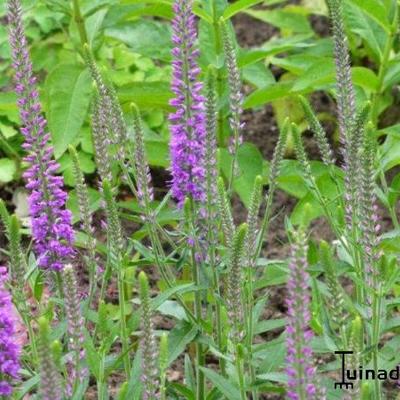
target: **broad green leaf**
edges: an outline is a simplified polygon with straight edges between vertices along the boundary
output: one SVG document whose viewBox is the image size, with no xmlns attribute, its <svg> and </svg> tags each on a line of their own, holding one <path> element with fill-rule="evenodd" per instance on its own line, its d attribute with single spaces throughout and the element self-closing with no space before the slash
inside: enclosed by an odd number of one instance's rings
<svg viewBox="0 0 400 400">
<path fill-rule="evenodd" d="M 18 134 L 17 130 L 15 129 L 11 126 L 7 124 L 4 124 L 0 122 L 0 134 L 6 139 L 13 137 Z"/>
<path fill-rule="evenodd" d="M 238 194 L 240 198 L 247 208 L 249 206 L 252 190 L 254 186 L 254 181 L 257 175 L 262 175 L 263 171 L 264 163 L 263 157 L 258 149 L 255 145 L 249 143 L 245 143 L 239 148 L 238 155 L 239 176 L 234 181 L 233 185 L 234 189 Z M 231 156 L 226 149 L 221 149 L 220 158 L 220 164 L 223 172 L 226 177 L 230 177 L 232 156 Z"/>
<path fill-rule="evenodd" d="M 175 327 L 169 334 L 168 339 L 169 351 L 168 366 L 185 350 L 186 346 L 194 340 L 198 333 L 198 327 L 194 326 L 189 323 L 183 321 L 183 322 L 175 326 Z"/>
<path fill-rule="evenodd" d="M 394 86 L 395 85 L 399 84 L 400 80 L 400 57 L 398 56 L 397 56 L 388 63 L 388 67 L 387 69 L 384 77 L 383 88 L 385 90 Z"/>
<path fill-rule="evenodd" d="M 77 65 L 71 64 L 60 64 L 48 76 L 46 82 L 46 89 L 48 109 L 47 115 L 48 115 L 49 128 L 52 134 L 55 157 L 59 158 L 76 138 L 83 124 L 87 114 L 91 96 L 92 88 L 92 82 L 88 70 L 84 69 Z"/>
<path fill-rule="evenodd" d="M 195 285 L 192 283 L 187 283 L 189 284 L 184 284 L 172 287 L 157 296 L 156 298 L 152 299 L 151 304 L 151 308 L 152 310 L 156 310 L 166 301 L 171 297 L 178 293 L 184 293 L 194 289 Z"/>
<path fill-rule="evenodd" d="M 334 63 L 332 59 L 321 59 L 316 62 L 301 75 L 296 81 L 292 88 L 292 91 L 297 92 L 303 91 L 306 89 L 319 87 L 328 83 L 333 82 L 335 74 L 335 68 Z"/>
<path fill-rule="evenodd" d="M 377 90 L 379 82 L 378 78 L 374 71 L 370 69 L 363 67 L 352 67 L 352 76 L 354 84 L 361 87 L 365 89 L 373 92 Z"/>
<path fill-rule="evenodd" d="M 0 161 L 0 184 L 2 184 L 10 182 L 13 180 L 15 172 L 16 172 L 16 165 L 14 161 L 10 159 L 6 158 L 1 158 Z"/>
<path fill-rule="evenodd" d="M 167 60 L 171 60 L 171 52 L 172 46 L 170 26 L 165 23 L 144 19 L 134 21 L 124 22 L 106 29 L 105 32 L 105 36 L 118 40 L 128 45 L 133 51 L 151 58 Z"/>
<path fill-rule="evenodd" d="M 85 20 L 86 24 L 85 22 L 88 38 L 88 40 L 91 47 L 92 45 L 100 31 L 101 31 L 104 20 L 108 10 L 103 8 L 98 11 Z"/>
<path fill-rule="evenodd" d="M 100 367 L 102 364 L 101 360 L 101 356 L 96 349 L 90 336 L 88 332 L 85 332 L 85 339 L 84 344 L 86 355 L 86 361 L 88 365 L 90 371 L 98 380 L 100 377 Z"/>
<path fill-rule="evenodd" d="M 388 135 L 384 143 L 381 147 L 381 156 L 379 164 L 383 171 L 386 171 L 400 164 L 400 138 L 393 135 Z"/>
<path fill-rule="evenodd" d="M 140 379 L 141 373 L 142 361 L 141 348 L 136 352 L 134 360 L 132 365 L 131 374 L 126 395 L 122 400 L 140 400 L 140 394 L 142 389 L 142 385 Z"/>
<path fill-rule="evenodd" d="M 253 92 L 245 99 L 244 104 L 244 108 L 247 109 L 263 105 L 272 101 L 285 97 L 291 93 L 293 82 L 278 82 L 278 83 L 259 89 Z"/>
<path fill-rule="evenodd" d="M 228 19 L 240 12 L 244 11 L 253 6 L 262 2 L 264 1 L 262 0 L 238 0 L 228 6 L 225 11 L 223 15 L 224 19 Z"/>
<path fill-rule="evenodd" d="M 225 378 L 214 371 L 208 368 L 200 367 L 207 379 L 209 379 L 219 390 L 227 399 L 232 400 L 240 400 L 241 398 L 239 390 L 235 385 Z"/>
<path fill-rule="evenodd" d="M 257 323 L 254 334 L 255 333 L 256 335 L 262 333 L 281 328 L 286 326 L 287 322 L 286 318 L 281 318 L 279 319 L 264 320 Z"/>
<path fill-rule="evenodd" d="M 288 276 L 288 268 L 286 263 L 277 261 L 272 261 L 268 262 L 264 262 L 262 265 L 265 270 L 262 278 L 257 280 L 255 287 L 256 289 L 260 289 L 272 286 L 281 285 L 287 282 Z"/>
<path fill-rule="evenodd" d="M 384 29 L 369 16 L 361 11 L 359 7 L 350 2 L 346 2 L 345 5 L 346 21 L 349 29 L 364 40 L 366 45 L 372 52 L 371 56 L 372 56 L 378 61 L 381 59 L 387 39 L 387 34 Z"/>
<path fill-rule="evenodd" d="M 293 49 L 302 49 L 307 48 L 313 45 L 305 41 L 311 36 L 308 34 L 300 34 L 298 35 L 294 35 L 286 38 L 273 39 L 269 41 L 259 48 L 251 49 L 244 51 L 239 55 L 238 62 L 239 66 L 242 67 L 264 59 L 267 57 L 289 51 Z"/>
<path fill-rule="evenodd" d="M 156 82 L 140 82 L 124 85 L 118 91 L 118 93 L 121 103 L 134 103 L 141 109 L 145 109 L 162 108 L 168 111 L 172 109 L 169 105 L 169 101 L 172 97 L 172 93 L 170 90 L 170 86 L 168 82 L 154 81 Z"/>
<path fill-rule="evenodd" d="M 304 181 L 301 167 L 297 161 L 291 160 L 283 160 L 282 166 L 280 175 L 277 180 L 280 188 L 293 196 L 297 198 L 302 198 L 307 195 L 308 191 L 309 191 Z M 310 161 L 311 167 L 313 175 L 318 182 L 323 182 L 325 178 L 329 182 L 331 180 L 328 169 L 322 162 L 316 161 Z M 335 168 L 336 179 L 341 183 L 342 179 L 342 172 L 339 168 Z"/>
<path fill-rule="evenodd" d="M 11 121 L 17 123 L 19 122 L 19 118 L 18 114 L 17 103 L 16 105 L 17 100 L 16 95 L 12 92 L 0 92 L 0 116 L 4 116 L 6 117 Z"/>
<path fill-rule="evenodd" d="M 275 83 L 275 79 L 271 71 L 266 67 L 264 63 L 260 62 L 253 64 L 249 65 L 243 68 L 243 79 L 258 88 L 267 86 Z"/>
<path fill-rule="evenodd" d="M 352 2 L 360 8 L 373 19 L 383 28 L 387 31 L 391 30 L 390 29 L 390 24 L 388 18 L 388 13 L 383 3 L 379 0 L 352 0 Z"/>
<path fill-rule="evenodd" d="M 322 59 L 317 61 L 308 68 L 296 81 L 292 89 L 295 92 L 308 91 L 313 88 L 313 90 L 330 85 L 335 83 L 335 67 L 332 59 Z M 364 67 L 352 67 L 352 76 L 354 84 L 372 92 L 376 90 L 378 85 L 378 78 L 372 70 Z"/>
<path fill-rule="evenodd" d="M 168 142 L 159 140 L 160 141 L 152 140 L 146 140 L 145 143 L 146 150 L 148 161 L 151 166 L 157 166 L 165 168 L 169 166 L 169 147 Z"/>
<path fill-rule="evenodd" d="M 123 0 L 121 5 L 133 5 L 129 12 L 125 13 L 126 19 L 128 19 L 143 16 L 149 16 L 170 19 L 173 17 L 172 4 L 170 1 L 156 0 L 139 1 L 135 0 Z"/>
</svg>

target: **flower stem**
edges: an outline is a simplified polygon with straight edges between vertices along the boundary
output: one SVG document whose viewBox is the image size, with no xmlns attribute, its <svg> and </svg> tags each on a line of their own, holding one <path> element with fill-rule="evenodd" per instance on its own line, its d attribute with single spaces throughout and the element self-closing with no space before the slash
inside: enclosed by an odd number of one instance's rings
<svg viewBox="0 0 400 400">
<path fill-rule="evenodd" d="M 82 15 L 80 8 L 79 0 L 73 0 L 74 19 L 77 26 L 82 46 L 89 43 L 88 38 L 87 32 L 86 30 L 84 18 Z"/>
</svg>

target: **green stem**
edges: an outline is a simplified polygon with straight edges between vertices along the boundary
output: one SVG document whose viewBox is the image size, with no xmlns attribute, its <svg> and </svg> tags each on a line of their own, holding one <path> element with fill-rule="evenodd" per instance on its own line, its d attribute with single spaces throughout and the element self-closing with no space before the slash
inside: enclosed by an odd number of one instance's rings
<svg viewBox="0 0 400 400">
<path fill-rule="evenodd" d="M 222 53 L 222 45 L 220 27 L 217 12 L 217 0 L 213 0 L 213 23 L 215 42 L 215 48 L 217 57 L 220 57 Z M 222 112 L 220 109 L 217 116 L 217 138 L 219 146 L 222 146 L 224 141 L 223 134 L 223 128 L 224 122 Z M 217 84 L 217 89 L 218 97 L 221 98 L 223 91 L 223 79 L 221 71 L 221 68 L 218 67 L 217 70 L 216 80 Z"/>
<path fill-rule="evenodd" d="M 166 259 L 164 249 L 159 239 L 157 232 L 157 224 L 153 221 L 154 217 L 150 205 L 146 204 L 144 212 L 144 215 L 146 219 L 146 223 L 150 240 L 153 250 L 157 268 L 160 274 L 169 288 L 175 287 L 175 279 L 170 269 L 166 267 L 162 261 Z M 175 295 L 178 302 L 184 309 L 189 320 L 193 323 L 197 325 L 197 320 L 179 293 Z M 126 166 L 124 163 L 119 163 L 122 170 L 126 178 L 129 187 L 133 194 L 137 197 L 137 191 Z"/>
<path fill-rule="evenodd" d="M 193 246 L 191 250 L 192 262 L 192 275 L 196 286 L 194 308 L 195 317 L 200 328 L 200 332 L 202 331 L 201 326 L 201 322 L 203 317 L 202 312 L 202 300 L 201 298 L 202 294 L 199 288 L 201 284 L 199 263 L 196 259 L 196 246 Z M 196 344 L 196 379 L 197 383 L 196 394 L 196 400 L 205 400 L 205 377 L 202 369 L 205 365 L 205 356 L 203 346 L 201 342 L 197 339 Z M 191 208 L 191 219 L 189 227 L 190 234 L 194 236 L 195 216 L 195 210 L 193 201 L 190 202 Z"/>
<path fill-rule="evenodd" d="M 374 294 L 374 299 L 372 321 L 372 354 L 374 370 L 377 371 L 379 370 L 379 362 L 378 364 L 379 351 L 380 324 L 382 301 L 382 298 L 380 290 L 376 290 Z M 374 382 L 375 400 L 381 400 L 381 387 L 380 382 L 377 378 Z"/>
<path fill-rule="evenodd" d="M 77 26 L 82 46 L 86 45 L 84 44 L 89 44 L 88 37 L 85 25 L 85 22 L 81 12 L 80 7 L 79 0 L 73 0 L 74 19 Z"/>
<path fill-rule="evenodd" d="M 253 338 L 254 335 L 253 330 L 253 312 L 254 294 L 254 290 L 253 285 L 254 275 L 253 270 L 254 266 L 250 261 L 247 271 L 248 290 L 246 302 L 247 304 L 247 329 L 246 342 L 248 358 L 247 362 L 252 384 L 254 384 L 256 379 L 256 374 L 252 362 L 253 354 L 252 350 Z M 252 400 L 259 400 L 258 391 L 255 387 L 252 391 Z"/>
<path fill-rule="evenodd" d="M 107 263 L 106 268 L 103 274 L 100 292 L 98 303 L 100 304 L 104 299 L 105 295 L 105 291 L 107 286 L 107 284 L 111 276 L 111 268 L 108 262 Z M 93 336 L 93 338 L 96 338 L 97 332 L 97 324 L 94 329 Z"/>
<path fill-rule="evenodd" d="M 209 251 L 210 259 L 210 268 L 212 269 L 213 277 L 213 290 L 216 295 L 217 293 L 217 298 L 215 298 L 215 304 L 217 339 L 217 343 L 218 349 L 222 352 L 224 352 L 223 345 L 223 330 L 221 314 L 220 291 L 220 281 L 218 273 L 216 266 L 215 258 L 214 233 L 214 227 L 208 226 L 209 232 L 210 253 Z M 220 357 L 219 362 L 222 376 L 226 376 L 226 363 L 224 359 Z"/>
<path fill-rule="evenodd" d="M 120 330 L 122 348 L 124 367 L 127 378 L 129 380 L 131 368 L 130 366 L 129 351 L 129 342 L 128 338 L 126 322 L 125 303 L 125 295 L 124 278 L 124 274 L 121 268 L 122 267 L 121 262 L 118 267 L 118 286 L 119 300 L 120 316 L 121 332 Z"/>
<path fill-rule="evenodd" d="M 241 400 L 247 400 L 247 396 L 245 388 L 244 375 L 243 365 L 243 361 L 240 353 L 238 350 L 238 345 L 236 345 L 235 357 L 236 371 L 236 372 L 238 376 L 239 384 L 240 396 Z"/>
<path fill-rule="evenodd" d="M 97 381 L 98 400 L 104 400 L 105 398 L 105 394 L 104 375 L 104 355 L 102 352 L 101 356 L 101 360 L 99 368 L 99 378 Z"/>
</svg>

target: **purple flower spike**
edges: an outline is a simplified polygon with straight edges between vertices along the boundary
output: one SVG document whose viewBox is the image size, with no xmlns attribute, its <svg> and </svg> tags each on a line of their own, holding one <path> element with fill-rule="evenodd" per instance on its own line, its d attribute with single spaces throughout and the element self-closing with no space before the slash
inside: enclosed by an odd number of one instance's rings
<svg viewBox="0 0 400 400">
<path fill-rule="evenodd" d="M 170 103 L 176 110 L 169 117 L 170 122 L 171 140 L 170 148 L 171 154 L 172 190 L 174 196 L 181 206 L 186 196 L 200 202 L 205 202 L 205 169 L 204 165 L 205 145 L 205 100 L 201 93 L 203 84 L 197 79 L 200 72 L 197 62 L 199 52 L 195 45 L 197 34 L 195 18 L 192 12 L 192 0 L 176 0 L 173 7 L 175 17 L 173 21 L 173 42 L 175 46 L 172 52 L 173 58 L 173 73 L 172 90 L 176 96 Z"/>
<path fill-rule="evenodd" d="M 8 0 L 9 39 L 12 51 L 13 67 L 15 71 L 15 89 L 18 99 L 17 103 L 22 123 L 21 131 L 25 139 L 23 147 L 28 153 L 24 160 L 30 165 L 24 175 L 26 182 L 26 188 L 30 191 L 29 202 L 32 234 L 34 241 L 34 246 L 40 267 L 55 270 L 61 270 L 65 260 L 71 257 L 74 253 L 72 246 L 74 239 L 70 211 L 65 209 L 67 195 L 63 188 L 63 178 L 55 174 L 59 166 L 53 158 L 53 150 L 49 143 L 50 136 L 46 131 L 47 122 L 43 116 L 37 88 L 28 49 L 28 45 L 23 26 L 21 5 L 19 0 Z"/>
<path fill-rule="evenodd" d="M 288 398 L 301 400 L 306 399 L 313 400 L 317 400 L 316 394 L 318 386 L 316 383 L 315 370 L 312 359 L 312 350 L 310 346 L 310 342 L 313 336 L 310 326 L 311 315 L 310 314 L 310 299 L 308 282 L 309 278 L 307 270 L 307 258 L 306 260 L 307 249 L 304 233 L 299 232 L 291 250 L 291 258 L 289 264 L 289 279 L 287 284 L 288 296 L 286 302 L 288 309 L 288 325 L 286 330 L 287 338 L 287 367 L 286 372 L 288 376 Z"/>
<path fill-rule="evenodd" d="M 10 293 L 8 291 L 5 286 L 5 282 L 7 277 L 6 272 L 6 268 L 0 266 L 0 397 L 10 398 L 12 392 L 12 388 L 11 384 L 13 380 L 18 378 L 18 373 L 20 369 L 20 363 L 19 359 L 21 350 L 20 345 L 16 343 L 16 335 L 15 322 Z"/>
</svg>

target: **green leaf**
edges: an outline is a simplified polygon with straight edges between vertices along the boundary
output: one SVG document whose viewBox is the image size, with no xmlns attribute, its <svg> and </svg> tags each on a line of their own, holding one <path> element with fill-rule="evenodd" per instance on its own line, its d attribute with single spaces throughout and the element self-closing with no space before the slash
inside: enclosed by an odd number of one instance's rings
<svg viewBox="0 0 400 400">
<path fill-rule="evenodd" d="M 354 84 L 363 88 L 369 91 L 373 92 L 377 90 L 379 84 L 379 80 L 375 72 L 367 68 L 363 67 L 352 67 L 352 76 Z"/>
<path fill-rule="evenodd" d="M 151 308 L 152 310 L 156 310 L 166 301 L 171 297 L 176 294 L 179 293 L 184 293 L 193 290 L 196 286 L 192 283 L 187 283 L 189 284 L 184 284 L 176 286 L 173 287 L 168 289 L 159 295 L 155 298 L 151 300 Z"/>
<path fill-rule="evenodd" d="M 88 365 L 89 369 L 94 376 L 98 379 L 100 378 L 100 365 L 102 365 L 101 355 L 99 353 L 96 349 L 90 336 L 88 332 L 85 332 L 85 339 L 84 344 L 86 355 L 86 361 Z"/>
<path fill-rule="evenodd" d="M 182 320 L 182 323 L 178 324 L 170 333 L 168 337 L 169 352 L 168 365 L 169 365 L 185 350 L 186 346 L 194 340 L 198 333 L 198 328 Z"/>
<path fill-rule="evenodd" d="M 262 46 L 262 47 L 254 49 L 250 49 L 245 51 L 239 55 L 238 62 L 239 66 L 242 67 L 264 59 L 269 56 L 275 55 L 295 49 L 303 49 L 309 47 L 314 47 L 309 43 L 305 41 L 310 38 L 310 34 L 300 34 L 284 38 L 272 39 Z"/>
<path fill-rule="evenodd" d="M 1 158 L 0 161 L 0 184 L 3 183 L 7 183 L 12 181 L 14 177 L 14 175 L 16 171 L 16 166 L 14 161 L 10 159 L 6 158 Z"/>
<path fill-rule="evenodd" d="M 243 79 L 249 83 L 257 87 L 257 88 L 266 86 L 271 85 L 275 83 L 275 79 L 273 75 L 270 70 L 266 67 L 264 63 L 260 62 L 254 64 L 248 65 L 243 68 Z"/>
<path fill-rule="evenodd" d="M 352 0 L 352 3 L 356 5 L 366 13 L 370 17 L 375 20 L 378 24 L 388 32 L 389 32 L 390 28 L 390 23 L 388 19 L 388 14 L 383 3 L 379 0 Z"/>
<path fill-rule="evenodd" d="M 149 140 L 145 140 L 145 145 L 148 161 L 151 166 L 157 166 L 167 168 L 169 165 L 169 147 L 168 142 L 164 141 Z"/>
<path fill-rule="evenodd" d="M 59 64 L 48 76 L 46 82 L 46 87 L 48 110 L 48 116 L 49 128 L 52 134 L 55 157 L 59 158 L 76 138 L 84 122 L 88 109 L 90 101 L 92 89 L 92 84 L 89 72 L 77 65 L 71 64 Z"/>
<path fill-rule="evenodd" d="M 400 164 L 400 137 L 393 135 L 388 135 L 384 143 L 381 147 L 381 156 L 379 164 L 383 171 L 386 171 Z"/>
<path fill-rule="evenodd" d="M 372 52 L 372 56 L 378 61 L 381 59 L 387 39 L 387 32 L 367 14 L 361 11 L 361 9 L 351 2 L 345 2 L 345 12 L 347 25 L 351 30 L 353 32 L 364 40 L 367 46 Z"/>
<path fill-rule="evenodd" d="M 19 122 L 18 110 L 16 105 L 17 99 L 15 94 L 11 92 L 1 92 L 0 95 L 0 116 L 4 116 L 6 117 L 11 121 L 17 123 Z"/>
<path fill-rule="evenodd" d="M 301 167 L 297 161 L 291 160 L 284 160 L 282 164 L 281 172 L 278 178 L 278 186 L 288 193 L 297 198 L 303 198 L 309 191 L 304 181 Z M 327 182 L 331 181 L 328 168 L 321 162 L 317 161 L 311 161 L 311 167 L 313 175 L 318 182 L 323 182 L 325 178 Z M 335 168 L 337 179 L 341 178 L 341 172 L 339 168 Z"/>
<path fill-rule="evenodd" d="M 335 72 L 335 68 L 334 63 L 332 59 L 321 59 L 316 62 L 301 75 L 296 81 L 293 86 L 292 91 L 296 92 L 303 91 L 307 89 L 319 87 L 326 84 L 334 81 Z"/>
<path fill-rule="evenodd" d="M 0 122 L 0 134 L 6 139 L 13 137 L 18 134 L 17 130 L 16 130 L 11 126 Z"/>
<path fill-rule="evenodd" d="M 285 97 L 291 93 L 293 82 L 279 82 L 268 86 L 264 88 L 259 89 L 253 92 L 245 99 L 244 104 L 244 108 L 247 109 L 263 105 L 272 101 Z"/>
<path fill-rule="evenodd" d="M 169 100 L 172 98 L 169 82 L 155 81 L 153 82 L 144 82 L 128 84 L 121 87 L 118 91 L 119 98 L 122 104 L 135 102 L 139 109 L 145 109 L 162 108 L 170 112 Z"/>
<path fill-rule="evenodd" d="M 239 149 L 238 154 L 239 176 L 234 181 L 233 185 L 234 189 L 238 194 L 240 198 L 247 208 L 249 205 L 255 177 L 263 174 L 264 160 L 259 150 L 255 145 L 248 143 L 244 143 Z M 228 178 L 230 178 L 232 157 L 226 149 L 221 149 L 220 158 L 220 162 L 223 173 Z"/>
<path fill-rule="evenodd" d="M 224 12 L 223 16 L 226 20 L 232 17 L 238 13 L 243 11 L 253 6 L 262 2 L 264 1 L 262 0 L 238 0 L 228 6 Z"/>
<path fill-rule="evenodd" d="M 111 38 L 116 39 L 128 45 L 133 51 L 151 58 L 167 60 L 171 60 L 171 52 L 172 46 L 170 25 L 161 22 L 143 19 L 120 23 L 105 30 L 105 35 Z"/>
<path fill-rule="evenodd" d="M 214 371 L 208 368 L 200 367 L 204 374 L 219 390 L 227 399 L 232 400 L 240 400 L 241 398 L 238 388 L 225 378 L 218 374 Z"/>
</svg>

